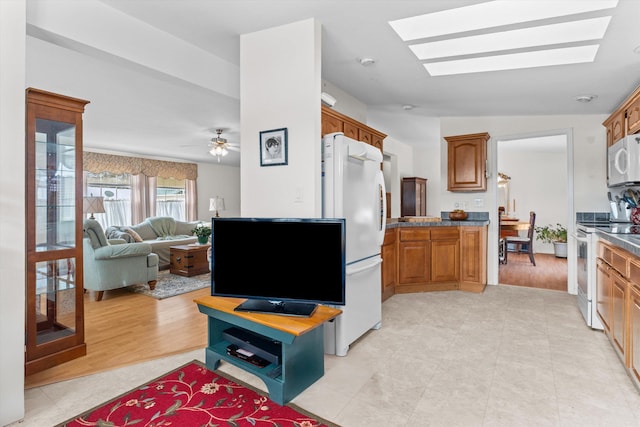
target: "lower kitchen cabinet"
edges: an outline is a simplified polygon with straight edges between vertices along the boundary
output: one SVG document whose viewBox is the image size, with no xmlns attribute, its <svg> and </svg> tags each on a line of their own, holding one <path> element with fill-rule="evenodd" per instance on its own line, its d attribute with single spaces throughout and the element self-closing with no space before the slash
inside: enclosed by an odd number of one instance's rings
<svg viewBox="0 0 640 427">
<path fill-rule="evenodd" d="M 430 281 L 430 230 L 426 228 L 411 227 L 413 228 L 402 228 L 398 230 L 398 280 L 396 286 L 396 293 L 402 293 L 419 292 L 424 290 L 424 286 Z"/>
<path fill-rule="evenodd" d="M 457 227 L 440 227 L 431 230 L 431 283 L 440 283 L 457 282 L 459 275 L 460 256 L 459 243 L 459 233 Z"/>
<path fill-rule="evenodd" d="M 487 227 L 472 227 L 462 226 L 460 229 L 460 250 L 461 254 L 460 277 L 460 289 L 465 291 L 478 292 L 482 292 L 486 286 L 487 280 Z"/>
<path fill-rule="evenodd" d="M 633 254 L 608 242 L 601 240 L 598 244 L 597 289 L 596 298 L 597 312 L 603 322 L 605 332 L 635 385 L 640 389 L 640 257 Z"/>
<path fill-rule="evenodd" d="M 384 241 L 382 247 L 382 259 L 383 259 L 381 276 L 382 278 L 382 301 L 384 301 L 390 297 L 395 293 L 397 262 L 396 239 L 396 229 L 386 230 Z"/>
<path fill-rule="evenodd" d="M 628 354 L 628 368 L 633 380 L 635 381 L 636 385 L 640 386 L 640 285 L 634 283 L 630 286 L 628 311 L 629 315 Z"/>
<path fill-rule="evenodd" d="M 626 362 L 626 343 L 627 323 L 626 319 L 627 311 L 627 295 L 628 283 L 626 279 L 614 271 L 611 284 L 611 302 L 612 312 L 610 336 L 612 342 L 621 359 Z"/>
<path fill-rule="evenodd" d="M 486 258 L 487 226 L 471 226 L 467 227 L 447 226 L 413 226 L 409 227 L 398 227 L 396 233 L 396 246 L 397 273 L 395 277 L 395 293 L 407 293 L 449 290 L 462 290 L 476 292 L 481 292 L 486 285 Z M 388 271 L 383 270 L 383 301 L 386 297 L 385 289 L 391 281 Z M 383 252 L 389 250 L 383 247 Z"/>
<path fill-rule="evenodd" d="M 610 334 L 612 320 L 611 319 L 611 300 L 612 274 L 610 266 L 601 259 L 597 259 L 596 282 L 596 290 L 597 294 L 596 299 L 596 311 L 602 322 L 606 333 Z"/>
</svg>

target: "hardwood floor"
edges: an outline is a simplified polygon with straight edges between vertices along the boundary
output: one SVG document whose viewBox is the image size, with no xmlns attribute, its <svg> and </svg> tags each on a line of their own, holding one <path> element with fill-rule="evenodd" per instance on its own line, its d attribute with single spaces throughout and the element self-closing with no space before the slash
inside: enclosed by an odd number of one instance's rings
<svg viewBox="0 0 640 427">
<path fill-rule="evenodd" d="M 568 270 L 566 258 L 558 258 L 551 254 L 535 254 L 536 267 L 531 263 L 527 254 L 510 253 L 508 255 L 508 264 L 499 264 L 499 283 L 504 284 L 537 288 L 563 291 L 567 292 L 567 278 Z"/>
<path fill-rule="evenodd" d="M 103 300 L 99 302 L 94 301 L 93 295 L 85 294 L 85 341 L 87 345 L 87 355 L 41 372 L 25 377 L 25 385 L 26 389 L 95 373 L 139 362 L 187 351 L 206 347 L 207 339 L 207 316 L 199 312 L 193 299 L 211 294 L 208 287 L 203 289 L 161 300 L 121 289 L 105 292 Z"/>
</svg>

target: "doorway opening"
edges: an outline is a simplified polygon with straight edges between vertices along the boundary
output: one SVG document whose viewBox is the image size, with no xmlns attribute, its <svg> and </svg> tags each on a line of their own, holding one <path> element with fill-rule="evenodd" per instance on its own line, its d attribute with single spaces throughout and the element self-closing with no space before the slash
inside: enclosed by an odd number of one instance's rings
<svg viewBox="0 0 640 427">
<path fill-rule="evenodd" d="M 496 179 L 496 215 L 500 212 L 511 221 L 505 226 L 506 220 L 497 232 L 498 238 L 512 235 L 527 236 L 530 212 L 535 212 L 535 227 L 560 225 L 566 229 L 572 227 L 571 165 L 570 146 L 570 133 L 566 132 L 551 133 L 498 139 L 496 143 L 496 165 L 498 177 L 509 177 L 506 186 L 503 180 Z M 507 244 L 507 263 L 498 263 L 498 283 L 502 284 L 568 291 L 569 275 L 568 258 L 555 257 L 553 244 L 540 241 L 534 231 L 531 243 L 535 261 L 534 266 L 528 253 L 523 251 L 517 252 L 520 247 L 512 244 Z M 529 245 L 521 245 L 526 251 Z M 521 225 L 515 227 L 512 221 Z"/>
</svg>

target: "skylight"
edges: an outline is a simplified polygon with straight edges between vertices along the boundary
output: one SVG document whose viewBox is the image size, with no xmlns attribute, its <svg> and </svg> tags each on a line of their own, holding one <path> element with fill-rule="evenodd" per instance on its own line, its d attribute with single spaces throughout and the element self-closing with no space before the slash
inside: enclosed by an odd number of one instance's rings
<svg viewBox="0 0 640 427">
<path fill-rule="evenodd" d="M 439 62 L 425 63 L 424 66 L 431 76 L 438 76 L 456 74 L 463 74 L 479 72 L 541 67 L 546 66 L 592 62 L 595 58 L 599 45 L 591 45 L 578 47 L 554 49 L 539 51 L 510 54 L 489 56 L 474 58 Z"/>
<path fill-rule="evenodd" d="M 425 62 L 424 65 L 431 75 L 439 75 L 480 72 L 590 62 L 594 60 L 599 46 L 593 42 L 603 38 L 611 18 L 611 16 L 593 17 L 593 12 L 617 7 L 618 0 L 592 0 L 586 1 L 564 0 L 496 0 L 470 6 L 397 20 L 389 23 L 404 41 L 433 38 L 438 39 L 408 46 L 421 61 L 441 60 L 437 62 Z"/>
</svg>

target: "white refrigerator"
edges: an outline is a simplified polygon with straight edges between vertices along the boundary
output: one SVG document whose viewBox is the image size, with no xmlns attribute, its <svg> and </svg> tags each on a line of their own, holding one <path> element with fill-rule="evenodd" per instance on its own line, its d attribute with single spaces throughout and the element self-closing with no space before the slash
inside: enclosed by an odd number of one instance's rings
<svg viewBox="0 0 640 427">
<path fill-rule="evenodd" d="M 384 238 L 386 223 L 386 202 L 384 180 L 381 168 L 383 157 L 379 149 L 368 144 L 346 137 L 342 132 L 325 135 L 322 142 L 322 168 L 323 218 L 346 218 L 346 305 L 336 307 L 342 309 L 342 314 L 333 321 L 325 324 L 324 342 L 325 353 L 346 356 L 350 345 L 369 330 L 381 328 L 381 248 Z"/>
</svg>

